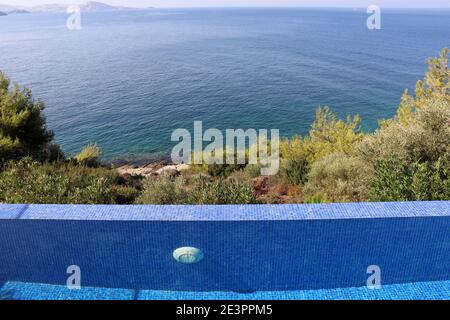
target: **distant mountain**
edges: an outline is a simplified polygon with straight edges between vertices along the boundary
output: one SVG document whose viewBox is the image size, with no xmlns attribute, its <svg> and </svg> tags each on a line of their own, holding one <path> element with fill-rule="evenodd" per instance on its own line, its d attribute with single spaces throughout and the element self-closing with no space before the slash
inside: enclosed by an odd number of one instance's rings
<svg viewBox="0 0 450 320">
<path fill-rule="evenodd" d="M 29 14 L 32 12 L 22 9 L 18 9 L 16 10 L 8 11 L 8 14 Z"/>
<path fill-rule="evenodd" d="M 68 7 L 70 7 L 68 5 L 58 4 L 44 4 L 46 5 L 42 5 L 31 7 L 28 9 L 30 12 L 37 13 L 51 13 L 66 12 Z"/>
<path fill-rule="evenodd" d="M 17 8 L 19 7 L 15 7 L 10 5 L 4 5 L 0 4 L 0 12 L 7 13 L 11 11 L 19 9 Z"/>
<path fill-rule="evenodd" d="M 104 3 L 91 1 L 84 4 L 80 5 L 80 9 L 83 11 L 87 12 L 104 11 L 109 11 L 126 10 L 130 10 L 134 8 L 117 6 L 113 6 L 105 4 Z"/>
<path fill-rule="evenodd" d="M 0 10 L 0 16 L 7 16 L 8 14 L 4 12 L 1 12 Z"/>
<path fill-rule="evenodd" d="M 0 11 L 6 13 L 61 13 L 66 12 L 70 5 L 60 4 L 57 3 L 53 4 L 48 4 L 31 7 L 18 7 L 7 5 L 0 5 Z M 101 2 L 91 1 L 79 5 L 81 12 L 93 12 L 108 11 L 131 10 L 136 10 L 136 8 L 125 7 L 121 6 L 112 6 Z"/>
</svg>

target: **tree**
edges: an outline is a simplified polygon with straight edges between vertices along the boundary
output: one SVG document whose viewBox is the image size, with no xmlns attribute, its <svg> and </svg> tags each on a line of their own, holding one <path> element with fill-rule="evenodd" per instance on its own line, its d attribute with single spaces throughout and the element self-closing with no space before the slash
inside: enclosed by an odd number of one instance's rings
<svg viewBox="0 0 450 320">
<path fill-rule="evenodd" d="M 423 80 L 418 81 L 414 98 L 406 93 L 403 97 L 396 116 L 392 119 L 383 122 L 381 128 L 373 134 L 366 135 L 357 149 L 365 161 L 373 163 L 378 160 L 385 160 L 394 155 L 410 164 L 417 162 L 434 162 L 439 159 L 450 164 L 450 71 L 448 65 L 448 50 L 444 49 L 438 58 L 428 59 L 429 69 Z"/>
<path fill-rule="evenodd" d="M 374 133 L 366 136 L 358 147 L 359 155 L 364 161 L 373 165 L 374 169 L 371 186 L 370 196 L 371 200 L 378 201 L 440 200 L 448 199 L 450 190 L 450 69 L 448 65 L 449 49 L 444 49 L 439 56 L 428 60 L 429 69 L 423 80 L 419 81 L 416 86 L 415 95 L 404 94 L 396 116 L 392 119 L 383 122 L 381 128 Z"/>
<path fill-rule="evenodd" d="M 450 69 L 448 63 L 449 49 L 444 48 L 438 57 L 427 59 L 428 69 L 424 79 L 417 82 L 415 90 L 415 97 L 409 95 L 407 89 L 403 95 L 403 96 L 395 118 L 392 120 L 405 124 L 409 123 L 412 119 L 417 111 L 421 109 L 432 101 L 442 100 L 450 104 Z"/>
<path fill-rule="evenodd" d="M 316 118 L 312 125 L 309 135 L 305 138 L 304 142 L 310 155 L 308 159 L 310 163 L 323 158 L 335 152 L 342 152 L 345 154 L 349 154 L 353 151 L 354 145 L 362 139 L 362 135 L 359 129 L 360 117 L 358 116 L 353 117 L 347 116 L 346 121 L 337 118 L 337 114 L 333 112 L 326 106 L 322 108 L 319 107 L 316 112 Z"/>
<path fill-rule="evenodd" d="M 40 101 L 35 101 L 30 90 L 27 88 L 21 89 L 18 84 L 11 85 L 11 83 L 4 73 L 0 72 L 0 165 L 8 160 L 19 159 L 25 156 L 30 156 L 37 159 L 42 158 L 44 153 L 46 153 L 53 138 L 53 133 L 46 128 L 46 123 L 45 118 L 42 113 L 46 106 Z"/>
</svg>

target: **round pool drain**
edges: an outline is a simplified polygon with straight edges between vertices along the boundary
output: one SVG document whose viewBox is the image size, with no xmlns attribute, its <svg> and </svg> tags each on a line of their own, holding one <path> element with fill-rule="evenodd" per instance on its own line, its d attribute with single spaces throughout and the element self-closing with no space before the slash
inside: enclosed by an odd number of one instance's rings
<svg viewBox="0 0 450 320">
<path fill-rule="evenodd" d="M 198 263 L 199 262 L 203 259 L 204 255 L 202 251 L 200 249 L 192 247 L 183 247 L 177 249 L 173 251 L 173 256 L 175 260 L 181 263 L 188 264 Z"/>
</svg>

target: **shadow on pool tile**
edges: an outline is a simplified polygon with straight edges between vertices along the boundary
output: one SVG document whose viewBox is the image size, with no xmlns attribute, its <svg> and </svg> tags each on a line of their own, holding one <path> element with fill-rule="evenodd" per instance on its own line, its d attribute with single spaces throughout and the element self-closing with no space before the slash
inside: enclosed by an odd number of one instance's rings
<svg viewBox="0 0 450 320">
<path fill-rule="evenodd" d="M 69 290 L 66 286 L 41 284 L 14 282 L 6 282 L 0 289 L 0 299 L 9 300 L 133 300 L 135 297 L 135 290 L 84 287 L 79 290 Z"/>
<path fill-rule="evenodd" d="M 450 281 L 439 281 L 435 282 L 427 282 L 404 284 L 386 285 L 378 290 L 373 290 L 366 287 L 312 290 L 292 291 L 264 291 L 246 294 L 229 292 L 184 292 L 162 291 L 140 290 L 137 295 L 137 299 L 142 300 L 414 300 L 446 300 L 450 299 Z"/>
<path fill-rule="evenodd" d="M 14 300 L 14 290 L 6 288 L 5 287 L 6 282 L 0 280 L 0 300 Z"/>
</svg>

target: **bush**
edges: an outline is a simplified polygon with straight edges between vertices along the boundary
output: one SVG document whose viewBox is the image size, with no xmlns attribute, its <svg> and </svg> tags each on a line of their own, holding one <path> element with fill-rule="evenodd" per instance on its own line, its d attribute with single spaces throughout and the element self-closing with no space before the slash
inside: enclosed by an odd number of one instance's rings
<svg viewBox="0 0 450 320">
<path fill-rule="evenodd" d="M 308 152 L 308 161 L 312 163 L 333 153 L 341 152 L 348 155 L 352 153 L 357 142 L 360 142 L 363 136 L 360 132 L 359 126 L 360 124 L 360 117 L 356 116 L 352 118 L 348 116 L 346 121 L 338 119 L 336 114 L 331 111 L 327 106 L 323 108 L 318 108 L 316 112 L 316 118 L 308 135 L 304 140 L 305 147 Z"/>
<path fill-rule="evenodd" d="M 450 171 L 448 167 L 443 165 L 443 161 L 439 160 L 437 162 L 431 163 L 415 164 L 411 188 L 414 195 L 414 200 L 418 201 L 439 200 L 450 200 Z"/>
<path fill-rule="evenodd" d="M 410 96 L 407 91 L 403 96 L 397 114 L 394 118 L 383 122 L 380 129 L 373 134 L 367 135 L 357 149 L 362 158 L 367 162 L 373 164 L 374 170 L 374 175 L 371 183 L 370 198 L 375 201 L 449 200 L 450 142 L 450 70 L 448 66 L 448 50 L 444 49 L 439 58 L 428 60 L 429 68 L 424 80 L 417 83 L 414 97 Z"/>
<path fill-rule="evenodd" d="M 283 159 L 281 169 L 281 177 L 288 183 L 299 186 L 303 186 L 308 181 L 308 173 L 314 162 L 324 158 L 333 153 L 342 153 L 348 155 L 352 153 L 356 143 L 360 142 L 363 136 L 359 131 L 360 118 L 358 116 L 353 118 L 347 117 L 346 121 L 339 120 L 336 114 L 331 111 L 328 107 L 319 107 L 316 112 L 316 118 L 308 135 L 304 138 L 297 136 L 290 139 L 283 140 L 280 145 L 280 152 Z"/>
<path fill-rule="evenodd" d="M 280 169 L 280 176 L 284 182 L 298 186 L 303 186 L 307 179 L 309 168 L 308 158 L 310 154 L 305 143 L 303 138 L 299 136 L 295 136 L 290 139 L 283 139 L 280 144 L 280 154 L 281 158 Z"/>
<path fill-rule="evenodd" d="M 44 159 L 49 162 L 65 161 L 65 156 L 59 145 L 50 143 L 46 145 L 45 145 L 42 151 L 42 159 Z"/>
<path fill-rule="evenodd" d="M 5 203 L 18 204 L 24 203 L 35 204 L 100 204 L 133 203 L 139 191 L 135 187 L 136 193 L 131 192 L 132 185 L 128 185 L 115 171 L 104 168 L 90 168 L 69 163 L 63 162 L 41 164 L 27 157 L 16 163 L 10 162 L 0 174 L 0 201 Z"/>
<path fill-rule="evenodd" d="M 197 153 L 193 152 L 189 170 L 190 173 L 195 174 L 203 173 L 212 177 L 227 178 L 240 171 L 244 170 L 256 177 L 261 175 L 261 162 L 266 159 L 261 159 L 260 155 L 263 150 L 259 147 L 266 145 L 267 156 L 272 154 L 272 141 L 259 136 L 258 139 L 258 143 L 250 145 L 244 149 L 234 150 L 233 154 L 228 150 L 216 150 L 213 152 L 206 152 Z M 215 163 L 210 163 L 215 161 L 220 160 L 223 164 Z M 231 161 L 227 159 L 231 157 Z M 202 162 L 199 164 L 194 162 Z M 256 174 L 256 170 L 260 171 Z"/>
<path fill-rule="evenodd" d="M 388 160 L 379 160 L 375 163 L 373 179 L 371 183 L 370 198 L 374 201 L 408 201 L 414 198 L 411 189 L 412 177 L 411 167 L 403 160 L 401 160 L 396 157 L 393 157 Z"/>
<path fill-rule="evenodd" d="M 200 176 L 193 178 L 189 181 L 182 177 L 172 177 L 160 176 L 146 181 L 144 185 L 144 191 L 141 196 L 137 199 L 137 203 L 142 204 L 169 204 L 173 205 L 180 204 L 245 204 L 256 203 L 252 188 L 248 185 L 233 179 L 217 179 L 211 180 L 208 178 Z"/>
<path fill-rule="evenodd" d="M 292 159 L 283 161 L 280 170 L 281 177 L 288 183 L 299 186 L 303 186 L 307 182 L 309 169 L 309 165 L 308 161 L 304 158 L 299 158 L 297 159 Z"/>
<path fill-rule="evenodd" d="M 356 116 L 353 118 L 347 117 L 346 121 L 338 119 L 336 113 L 332 112 L 328 106 L 320 107 L 316 110 L 316 117 L 307 136 L 303 138 L 299 136 L 283 140 L 280 145 L 280 154 L 283 159 L 288 160 L 306 159 L 310 164 L 333 153 L 340 152 L 346 154 L 351 154 L 356 144 L 361 141 L 363 136 L 359 129 L 360 117 Z"/>
<path fill-rule="evenodd" d="M 234 172 L 228 176 L 229 180 L 233 179 L 242 183 L 248 184 L 250 185 L 254 179 L 260 177 L 261 175 L 261 166 L 259 165 L 247 165 L 246 167 L 240 170 Z"/>
<path fill-rule="evenodd" d="M 370 197 L 374 201 L 414 201 L 437 200 L 446 200 L 450 199 L 450 170 L 442 165 L 442 160 L 432 163 L 419 163 L 409 164 L 405 161 L 394 157 L 387 160 L 378 160 L 375 166 L 374 175 L 371 185 Z"/>
<path fill-rule="evenodd" d="M 140 188 L 132 187 L 134 186 L 124 185 L 114 185 L 111 187 L 111 191 L 113 195 L 114 201 L 114 203 L 121 205 L 133 204 L 138 197 L 140 196 L 141 192 Z"/>
<path fill-rule="evenodd" d="M 241 171 L 243 172 L 251 179 L 257 178 L 257 177 L 261 176 L 261 174 L 262 166 L 258 164 L 249 164 Z"/>
<path fill-rule="evenodd" d="M 185 186 L 186 180 L 182 177 L 178 177 L 161 176 L 153 178 L 148 178 L 144 183 L 144 190 L 140 196 L 140 197 L 136 199 L 136 204 L 149 204 L 168 205 L 172 205 L 183 204 L 184 201 L 187 205 L 187 191 L 185 190 Z"/>
<path fill-rule="evenodd" d="M 80 153 L 73 158 L 80 164 L 85 165 L 89 167 L 97 167 L 101 164 L 100 163 L 101 150 L 96 143 L 90 143 L 82 149 Z"/>
<path fill-rule="evenodd" d="M 305 203 L 310 204 L 319 204 L 326 203 L 330 202 L 326 196 L 326 195 L 320 193 L 316 193 L 316 194 L 309 196 L 305 199 Z"/>
<path fill-rule="evenodd" d="M 397 121 L 391 122 L 373 134 L 367 135 L 358 147 L 358 153 L 362 156 L 365 161 L 373 163 L 378 160 L 384 160 L 393 157 L 403 160 L 408 164 L 412 164 L 416 162 L 434 162 L 441 158 L 447 157 L 450 152 L 450 102 L 441 99 L 439 100 L 430 101 L 423 105 L 421 109 L 417 111 L 407 124 L 402 123 Z"/>
<path fill-rule="evenodd" d="M 190 193 L 188 202 L 192 204 L 251 204 L 257 202 L 251 186 L 245 183 L 240 182 L 234 179 L 218 179 L 211 181 L 209 179 L 199 176 L 193 182 L 193 187 Z"/>
<path fill-rule="evenodd" d="M 43 155 L 42 152 L 44 148 L 53 138 L 53 133 L 47 130 L 45 119 L 42 113 L 45 107 L 43 103 L 39 101 L 34 101 L 31 91 L 26 88 L 22 90 L 16 83 L 11 89 L 10 80 L 0 71 L 0 165 L 9 160 L 16 159 L 26 156 L 30 156 L 36 159 L 41 159 Z"/>
<path fill-rule="evenodd" d="M 230 165 L 226 164 L 213 164 L 211 165 L 207 165 L 207 171 L 206 169 L 207 174 L 213 177 L 220 177 L 225 178 L 229 176 L 235 172 L 241 170 L 246 166 L 245 164 L 241 165 L 235 164 Z"/>
<path fill-rule="evenodd" d="M 308 180 L 304 191 L 307 197 L 313 197 L 317 195 L 321 195 L 325 199 L 335 202 L 340 201 L 346 202 L 351 201 L 362 201 L 366 199 L 369 188 L 369 180 L 371 175 L 370 168 L 364 162 L 357 158 L 346 155 L 342 153 L 334 153 L 314 163 L 309 174 Z"/>
<path fill-rule="evenodd" d="M 434 162 L 441 158 L 446 157 L 450 154 L 450 72 L 448 65 L 448 50 L 444 49 L 438 58 L 428 59 L 429 69 L 424 80 L 417 83 L 414 98 L 405 91 L 396 115 L 393 119 L 382 122 L 381 128 L 376 132 L 365 137 L 358 149 L 358 153 L 367 161 L 374 163 L 378 160 L 384 160 L 395 157 L 409 164 L 430 162 Z"/>
</svg>

